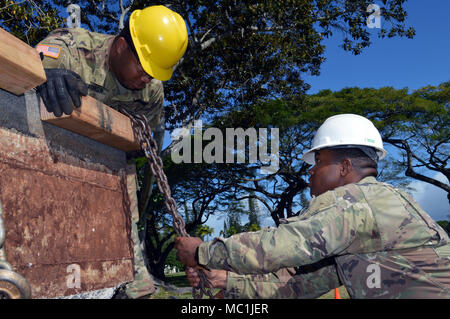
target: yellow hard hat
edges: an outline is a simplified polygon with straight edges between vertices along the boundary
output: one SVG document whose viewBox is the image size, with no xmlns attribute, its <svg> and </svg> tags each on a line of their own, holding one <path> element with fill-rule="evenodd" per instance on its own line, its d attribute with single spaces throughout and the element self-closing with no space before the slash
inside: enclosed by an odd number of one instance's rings
<svg viewBox="0 0 450 319">
<path fill-rule="evenodd" d="M 156 6 L 151 6 L 141 10 L 136 10 L 131 14 L 129 25 L 132 39 L 141 64 L 145 72 L 157 79 L 162 81 L 166 81 L 170 79 L 173 71 L 172 69 L 185 53 L 188 43 L 188 36 L 185 22 L 179 14 L 161 5 Z"/>
</svg>

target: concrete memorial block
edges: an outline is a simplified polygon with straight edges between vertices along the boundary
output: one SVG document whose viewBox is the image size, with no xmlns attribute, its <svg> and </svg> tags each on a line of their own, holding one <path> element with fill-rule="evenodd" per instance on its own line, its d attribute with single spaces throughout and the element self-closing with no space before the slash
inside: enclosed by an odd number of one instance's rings
<svg viewBox="0 0 450 319">
<path fill-rule="evenodd" d="M 7 260 L 17 273 L 25 277 L 31 286 L 32 298 L 50 298 L 75 295 L 85 299 L 91 296 L 110 296 L 115 287 L 133 280 L 133 244 L 131 238 L 131 214 L 137 210 L 136 195 L 135 166 L 126 162 L 125 150 L 139 148 L 135 142 L 129 119 L 90 97 L 83 98 L 84 103 L 73 116 L 66 116 L 56 119 L 41 106 L 41 101 L 33 88 L 45 81 L 45 74 L 38 54 L 34 49 L 0 28 L 2 43 L 0 50 L 0 202 L 2 206 L 6 237 L 4 245 Z M 75 134 L 66 128 L 84 135 Z"/>
<path fill-rule="evenodd" d="M 134 173 L 132 166 L 127 166 L 125 152 L 41 121 L 40 110 L 40 100 L 33 90 L 17 96 L 0 89 L 0 200 L 2 204 L 6 231 L 5 249 L 7 258 L 16 271 L 26 278 L 31 285 L 33 298 L 48 298 L 76 294 L 115 286 L 133 279 L 133 250 L 130 235 L 130 192 L 136 192 L 136 185 L 127 185 L 127 178 Z"/>
</svg>

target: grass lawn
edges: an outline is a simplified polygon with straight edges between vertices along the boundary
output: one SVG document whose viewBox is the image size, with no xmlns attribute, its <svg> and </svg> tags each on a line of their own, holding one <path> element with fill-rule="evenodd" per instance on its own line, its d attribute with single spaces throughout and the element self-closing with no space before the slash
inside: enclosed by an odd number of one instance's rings
<svg viewBox="0 0 450 319">
<path fill-rule="evenodd" d="M 187 279 L 185 272 L 181 272 L 173 274 L 167 274 L 165 283 L 173 285 L 179 288 L 187 288 L 185 287 L 191 288 Z M 160 291 L 151 298 L 154 299 L 168 299 L 172 298 L 183 299 L 193 299 L 192 293 L 192 289 L 188 289 L 190 291 L 182 294 L 175 293 L 171 291 L 168 291 L 160 286 Z M 218 293 L 221 289 L 215 289 L 213 293 L 214 294 Z M 209 296 L 203 296 L 203 299 L 209 299 Z"/>
<path fill-rule="evenodd" d="M 174 285 L 178 287 L 190 287 L 189 283 L 185 274 L 185 272 L 178 272 L 180 273 L 168 274 L 166 276 L 166 283 Z"/>
<path fill-rule="evenodd" d="M 350 299 L 350 297 L 345 287 L 346 286 L 341 286 L 338 288 L 341 299 Z M 334 289 L 319 297 L 318 299 L 335 299 L 335 296 Z"/>
<path fill-rule="evenodd" d="M 170 274 L 166 275 L 166 283 L 174 285 L 178 287 L 190 287 L 188 281 L 184 272 L 178 272 L 180 273 Z M 151 298 L 154 299 L 168 299 L 174 297 L 178 299 L 193 299 L 191 291 L 183 294 L 177 294 L 166 290 L 160 287 L 160 291 Z M 349 295 L 347 291 L 344 286 L 338 287 L 341 299 L 350 299 Z M 334 299 L 334 289 L 319 297 L 318 299 Z M 220 290 L 216 288 L 214 294 Z M 202 298 L 209 299 L 208 295 Z"/>
</svg>

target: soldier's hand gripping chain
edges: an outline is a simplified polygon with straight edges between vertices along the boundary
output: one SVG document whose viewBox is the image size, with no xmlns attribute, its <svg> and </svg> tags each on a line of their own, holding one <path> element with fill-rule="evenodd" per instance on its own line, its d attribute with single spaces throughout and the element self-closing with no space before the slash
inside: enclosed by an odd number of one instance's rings
<svg viewBox="0 0 450 319">
<path fill-rule="evenodd" d="M 70 115 L 75 107 L 81 106 L 81 100 L 80 96 L 86 96 L 88 92 L 88 87 L 78 74 L 70 70 L 62 69 L 45 69 L 47 81 L 38 87 L 37 90 L 43 100 L 44 103 L 48 112 L 52 113 L 59 118 L 63 113 Z"/>
</svg>

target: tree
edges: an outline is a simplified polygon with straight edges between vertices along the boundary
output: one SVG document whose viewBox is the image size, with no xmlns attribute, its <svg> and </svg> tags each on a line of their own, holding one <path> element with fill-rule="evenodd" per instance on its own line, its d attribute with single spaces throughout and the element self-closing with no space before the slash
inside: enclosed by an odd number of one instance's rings
<svg viewBox="0 0 450 319">
<path fill-rule="evenodd" d="M 428 150 L 435 150 L 433 156 L 440 156 L 440 165 L 445 173 L 447 169 L 448 149 L 448 103 L 443 92 L 434 92 L 436 97 L 441 95 L 441 99 L 432 99 L 418 93 L 423 89 L 410 93 L 406 89 L 396 90 L 390 87 L 378 89 L 345 88 L 337 92 L 325 90 L 313 95 L 301 96 L 291 100 L 271 100 L 251 106 L 244 110 L 237 110 L 215 120 L 214 126 L 222 127 L 261 127 L 278 126 L 280 130 L 280 167 L 276 173 L 264 176 L 255 174 L 253 178 L 240 178 L 232 189 L 237 199 L 252 198 L 263 204 L 278 226 L 280 219 L 297 215 L 308 201 L 307 186 L 307 171 L 309 167 L 301 159 L 301 155 L 310 148 L 314 134 L 325 119 L 335 114 L 354 113 L 367 117 L 377 126 L 385 141 L 390 143 L 392 139 L 403 139 L 416 145 L 415 155 L 420 159 L 420 154 L 426 154 Z M 405 188 L 410 181 L 402 175 L 407 168 L 401 155 L 396 157 L 391 155 L 387 160 L 380 162 L 379 178 Z M 433 136 L 420 128 L 425 122 L 434 127 Z M 255 172 L 255 165 L 247 165 L 250 171 Z M 431 123 L 442 123 L 437 126 Z M 446 83 L 438 87 L 446 87 Z"/>
<path fill-rule="evenodd" d="M 371 1 L 339 0 L 333 1 L 305 0 L 241 1 L 231 0 L 209 1 L 174 1 L 155 2 L 141 1 L 84 0 L 75 2 L 80 5 L 82 14 L 82 25 L 92 31 L 116 34 L 128 12 L 153 4 L 163 4 L 180 13 L 186 19 L 189 35 L 189 45 L 186 54 L 177 66 L 173 78 L 165 84 L 167 129 L 180 124 L 191 124 L 201 117 L 209 118 L 217 114 L 222 115 L 231 110 L 243 110 L 256 103 L 274 98 L 289 99 L 305 92 L 310 87 L 301 78 L 301 74 L 307 72 L 316 75 L 320 73 L 320 66 L 324 59 L 322 41 L 338 31 L 343 35 L 342 49 L 358 54 L 370 44 L 370 34 L 366 24 L 368 14 L 366 10 Z M 379 31 L 379 37 L 405 36 L 410 38 L 414 36 L 414 30 L 405 26 L 406 13 L 403 8 L 404 0 L 385 0 L 381 8 L 382 18 L 387 21 Z M 44 3 L 57 5 L 61 11 L 72 1 L 55 0 Z M 289 197 L 306 184 L 293 182 Z M 162 154 L 169 155 L 171 148 Z"/>
<path fill-rule="evenodd" d="M 259 211 L 259 207 L 257 202 L 254 197 L 249 196 L 248 201 L 248 217 L 249 221 L 248 222 L 244 227 L 245 231 L 256 231 L 261 229 L 259 217 L 260 212 Z M 253 195 L 255 194 L 251 194 L 249 195 Z"/>
<path fill-rule="evenodd" d="M 436 222 L 439 224 L 450 236 L 450 221 L 441 220 Z M 450 219 L 450 214 L 449 217 Z"/>
<path fill-rule="evenodd" d="M 202 238 L 200 239 L 205 240 L 207 241 L 210 235 L 211 236 L 214 232 L 214 228 L 212 228 L 207 225 L 202 225 L 198 227 L 196 231 L 196 236 Z"/>
<path fill-rule="evenodd" d="M 366 24 L 368 1 L 307 1 L 303 0 L 255 1 L 245 1 L 225 0 L 223 1 L 185 1 L 173 2 L 172 8 L 186 17 L 192 17 L 187 20 L 190 37 L 188 50 L 178 66 L 173 78 L 166 86 L 166 98 L 170 106 L 167 111 L 168 129 L 179 123 L 186 125 L 201 117 L 207 118 L 217 114 L 223 114 L 231 109 L 243 109 L 256 102 L 270 98 L 288 98 L 305 92 L 310 87 L 301 78 L 300 74 L 307 72 L 315 75 L 320 73 L 320 65 L 324 61 L 322 40 L 332 35 L 337 30 L 343 34 L 343 48 L 357 55 L 366 47 L 370 45 L 369 33 Z M 403 1 L 386 1 L 382 11 L 383 17 L 391 22 L 389 30 L 381 29 L 379 35 L 382 37 L 403 36 L 411 37 L 415 34 L 412 28 L 406 29 L 404 22 L 407 13 L 402 9 Z"/>
<path fill-rule="evenodd" d="M 311 121 L 317 120 L 317 113 L 321 114 L 320 120 L 338 113 L 355 113 L 368 117 L 380 131 L 384 142 L 388 143 L 402 151 L 402 156 L 400 160 L 394 158 L 394 162 L 402 166 L 405 175 L 434 185 L 448 192 L 450 200 L 450 186 L 446 183 L 441 182 L 432 176 L 426 176 L 437 172 L 442 173 L 449 181 L 450 171 L 448 164 L 450 153 L 450 117 L 449 112 L 450 82 L 445 82 L 436 87 L 432 86 L 427 86 L 411 93 L 406 89 L 396 90 L 390 87 L 374 89 L 347 88 L 337 92 L 325 90 L 307 98 L 309 105 L 304 117 L 309 117 Z"/>
<path fill-rule="evenodd" d="M 412 129 L 427 119 L 428 124 L 438 121 L 448 122 L 447 105 L 416 94 L 422 90 L 410 94 L 407 89 L 397 90 L 389 87 L 378 89 L 346 88 L 336 92 L 325 90 L 313 95 L 306 96 L 302 95 L 290 100 L 277 99 L 251 105 L 245 109 L 230 111 L 226 115 L 215 118 L 211 125 L 225 133 L 227 127 L 260 128 L 275 126 L 280 130 L 280 167 L 274 174 L 263 175 L 257 172 L 263 163 L 249 164 L 248 143 L 245 152 L 246 164 L 207 163 L 168 165 L 166 169 L 178 202 L 192 205 L 191 213 L 186 216 L 191 229 L 207 220 L 201 212 L 229 212 L 222 235 L 227 236 L 247 230 L 241 222 L 241 217 L 253 209 L 243 209 L 238 202 L 251 199 L 262 203 L 277 226 L 281 219 L 297 215 L 308 202 L 307 185 L 307 172 L 310 166 L 300 160 L 302 155 L 310 147 L 315 132 L 325 119 L 335 114 L 354 113 L 367 117 L 375 124 L 386 141 L 395 138 L 403 138 L 408 141 L 417 140 L 420 149 L 420 139 L 424 137 L 418 133 L 411 135 Z M 405 186 L 409 180 L 399 175 L 406 169 L 401 157 L 392 157 L 380 163 L 380 179 Z M 434 143 L 448 147 L 447 126 L 441 125 L 442 132 L 435 131 Z M 198 200 L 197 205 L 192 204 Z"/>
<path fill-rule="evenodd" d="M 386 141 L 403 151 L 403 164 L 406 168 L 405 175 L 412 178 L 434 185 L 446 191 L 450 203 L 450 187 L 448 183 L 450 180 L 450 168 L 447 166 L 450 158 L 450 117 L 449 113 L 450 89 L 450 82 L 444 82 L 437 87 L 431 86 L 427 86 L 416 91 L 412 94 L 413 102 L 428 108 L 428 112 L 423 113 L 408 124 L 403 126 L 404 136 L 387 136 Z M 426 176 L 433 172 L 442 173 L 447 179 L 447 183 L 442 182 L 432 176 Z"/>
<path fill-rule="evenodd" d="M 175 250 L 171 250 L 169 253 L 165 262 L 166 265 L 173 267 L 175 267 L 180 270 L 184 269 L 184 264 L 179 261 L 176 255 L 176 251 Z"/>
<path fill-rule="evenodd" d="M 15 36 L 32 46 L 36 45 L 41 40 L 52 30 L 61 26 L 64 20 L 59 15 L 58 10 L 53 6 L 51 1 L 41 1 L 37 3 L 34 1 L 22 1 L 0 0 L 0 26 Z"/>
<path fill-rule="evenodd" d="M 194 120 L 238 107 L 245 108 L 249 104 L 268 98 L 287 98 L 304 92 L 310 87 L 301 78 L 301 73 L 319 74 L 325 48 L 321 42 L 338 31 L 343 35 L 342 48 L 356 55 L 371 44 L 369 30 L 366 24 L 369 14 L 366 10 L 371 2 L 366 0 L 289 0 L 255 1 L 230 0 L 208 1 L 190 0 L 146 1 L 140 0 L 122 1 L 104 0 L 100 1 L 88 0 L 73 1 L 61 0 L 46 0 L 43 5 L 47 10 L 52 5 L 60 10 L 60 15 L 65 15 L 64 8 L 73 2 L 81 6 L 81 18 L 82 26 L 92 31 L 113 34 L 119 31 L 131 11 L 151 5 L 163 4 L 179 13 L 186 19 L 189 35 L 189 44 L 186 54 L 177 66 L 173 78 L 165 84 L 165 95 L 168 106 L 166 117 L 168 130 L 180 124 L 193 124 Z M 381 6 L 381 16 L 386 21 L 379 30 L 378 37 L 414 36 L 414 29 L 405 25 L 406 13 L 403 8 L 405 0 L 385 0 Z M 34 0 L 25 2 L 35 4 Z"/>
<path fill-rule="evenodd" d="M 224 170 L 222 165 L 196 164 L 180 164 L 176 165 L 168 158 L 164 161 L 165 170 L 172 192 L 173 197 L 178 204 L 178 214 L 184 218 L 186 232 L 192 236 L 204 236 L 212 233 L 212 229 L 204 225 L 212 214 L 223 212 L 226 206 L 224 195 L 233 183 L 233 179 L 226 181 L 222 174 Z M 173 228 L 173 219 L 166 209 L 163 196 L 155 184 L 151 197 L 150 204 L 147 208 L 143 222 L 146 247 L 147 262 L 150 272 L 158 278 L 164 279 L 164 265 L 174 245 L 173 239 L 176 234 Z M 246 176 L 243 174 L 236 174 L 235 176 Z M 233 171 L 238 172 L 236 166 Z"/>
<path fill-rule="evenodd" d="M 227 212 L 226 219 L 224 222 L 224 226 L 222 231 L 220 232 L 223 237 L 229 237 L 235 234 L 245 231 L 245 227 L 241 223 L 241 216 L 246 213 L 246 212 L 241 202 L 230 198 L 230 201 L 228 205 L 226 210 Z"/>
</svg>

